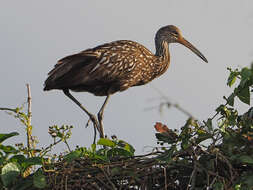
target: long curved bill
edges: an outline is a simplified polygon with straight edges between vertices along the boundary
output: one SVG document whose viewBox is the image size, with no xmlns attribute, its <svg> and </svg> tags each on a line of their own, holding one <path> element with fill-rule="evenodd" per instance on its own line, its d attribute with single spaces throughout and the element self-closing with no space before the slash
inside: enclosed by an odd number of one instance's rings
<svg viewBox="0 0 253 190">
<path fill-rule="evenodd" d="M 180 38 L 182 39 L 178 40 L 179 43 L 187 47 L 188 48 L 197 55 L 204 61 L 207 63 L 208 63 L 208 61 L 200 51 L 196 48 L 189 42 L 185 39 L 184 38 Z"/>
</svg>

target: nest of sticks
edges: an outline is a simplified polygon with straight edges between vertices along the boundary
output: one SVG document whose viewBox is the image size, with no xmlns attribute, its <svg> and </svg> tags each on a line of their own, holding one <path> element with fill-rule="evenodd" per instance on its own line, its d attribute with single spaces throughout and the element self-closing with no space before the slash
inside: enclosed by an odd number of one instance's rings
<svg viewBox="0 0 253 190">
<path fill-rule="evenodd" d="M 177 155 L 171 160 L 166 159 L 168 155 L 160 152 L 157 152 L 146 155 L 123 158 L 115 158 L 109 162 L 94 160 L 84 157 L 72 160 L 71 162 L 61 161 L 43 169 L 47 177 L 48 183 L 47 189 L 58 190 L 83 190 L 135 190 L 139 189 L 152 190 L 160 190 L 164 189 L 177 190 L 194 189 L 198 187 L 205 187 L 212 186 L 218 179 L 222 181 L 226 184 L 224 188 L 229 190 L 229 188 L 236 177 L 238 177 L 239 168 L 234 168 L 226 159 L 210 154 L 202 154 L 200 160 L 196 161 L 189 153 L 183 152 L 179 155 Z M 208 163 L 216 163 L 213 168 L 208 168 Z"/>
<path fill-rule="evenodd" d="M 157 159 L 156 153 L 152 153 L 152 154 L 127 158 L 121 158 L 113 160 L 109 163 L 94 161 L 88 158 L 79 158 L 69 162 L 62 161 L 54 165 L 54 170 L 45 170 L 48 179 L 49 187 L 48 189 L 58 190 L 75 189 L 83 189 L 88 190 L 101 189 L 105 190 L 120 189 L 173 189 L 180 189 L 176 179 L 178 179 L 177 172 L 173 173 L 173 168 L 163 164 Z M 191 173 L 191 168 L 182 168 L 187 173 Z M 177 167 L 175 171 L 179 171 L 180 167 Z M 189 179 L 185 178 L 185 182 L 187 183 Z"/>
</svg>

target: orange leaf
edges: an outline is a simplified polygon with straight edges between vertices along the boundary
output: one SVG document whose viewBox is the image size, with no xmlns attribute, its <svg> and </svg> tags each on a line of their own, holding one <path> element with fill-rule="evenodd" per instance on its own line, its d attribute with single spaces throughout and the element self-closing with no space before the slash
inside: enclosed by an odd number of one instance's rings
<svg viewBox="0 0 253 190">
<path fill-rule="evenodd" d="M 155 128 L 157 132 L 162 133 L 170 133 L 170 131 L 167 126 L 162 124 L 163 123 L 157 122 L 154 127 Z"/>
<path fill-rule="evenodd" d="M 158 132 L 171 138 L 175 140 L 179 137 L 178 136 L 174 131 L 170 129 L 165 125 L 159 122 L 157 122 L 154 127 L 156 130 Z"/>
</svg>

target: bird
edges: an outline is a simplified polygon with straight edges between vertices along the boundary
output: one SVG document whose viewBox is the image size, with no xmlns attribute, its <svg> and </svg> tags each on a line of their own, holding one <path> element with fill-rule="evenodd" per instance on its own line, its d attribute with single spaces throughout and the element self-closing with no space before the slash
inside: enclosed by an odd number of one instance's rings
<svg viewBox="0 0 253 190">
<path fill-rule="evenodd" d="M 72 55 L 67 56 L 59 60 L 52 70 L 48 73 L 48 77 L 45 81 L 44 86 L 44 91 L 53 90 L 53 89 L 62 90 L 66 96 L 72 100 L 76 104 L 87 114 L 94 125 L 94 131 L 98 130 L 101 138 L 104 138 L 104 130 L 102 122 L 105 108 L 111 95 L 115 93 L 124 91 L 131 87 L 144 85 L 165 73 L 170 64 L 170 60 L 169 45 L 172 43 L 179 43 L 190 49 L 194 53 L 207 63 L 208 61 L 202 53 L 183 37 L 181 30 L 177 27 L 173 25 L 162 26 L 156 33 L 155 38 L 155 46 L 156 50 L 155 54 L 139 43 L 129 40 L 118 40 L 91 48 Z M 94 94 L 96 96 L 107 96 L 97 115 L 97 118 L 86 109 L 70 92 L 70 90 L 76 92 L 86 92 Z"/>
</svg>

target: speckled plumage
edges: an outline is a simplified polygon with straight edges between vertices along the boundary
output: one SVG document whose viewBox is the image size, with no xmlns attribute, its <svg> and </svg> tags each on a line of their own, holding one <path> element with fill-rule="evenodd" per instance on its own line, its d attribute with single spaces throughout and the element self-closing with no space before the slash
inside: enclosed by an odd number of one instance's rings
<svg viewBox="0 0 253 190">
<path fill-rule="evenodd" d="M 58 61 L 53 70 L 49 74 L 49 76 L 45 83 L 45 90 L 56 89 L 69 89 L 75 91 L 86 91 L 99 96 L 107 96 L 108 94 L 112 94 L 118 91 L 122 91 L 132 86 L 136 86 L 146 84 L 166 71 L 169 65 L 169 61 L 168 58 L 159 57 L 154 55 L 146 48 L 136 42 L 124 40 L 120 40 L 102 45 L 95 48 L 86 50 L 74 55 L 68 56 Z"/>
<path fill-rule="evenodd" d="M 189 43 L 182 37 L 181 32 L 177 27 L 171 25 L 160 28 L 155 37 L 156 53 L 155 55 L 142 45 L 136 42 L 125 40 L 116 41 L 98 46 L 92 49 L 88 49 L 76 54 L 68 56 L 58 61 L 53 70 L 49 72 L 49 77 L 45 82 L 45 86 L 44 90 L 59 89 L 69 89 L 75 91 L 86 91 L 98 96 L 106 96 L 119 91 L 123 91 L 132 86 L 137 86 L 146 84 L 162 74 L 168 69 L 170 62 L 170 56 L 168 47 L 169 43 L 181 42 L 182 39 Z M 190 49 L 200 56 L 203 60 L 207 62 L 203 55 L 195 48 L 191 45 Z"/>
<path fill-rule="evenodd" d="M 53 70 L 50 71 L 48 77 L 45 82 L 44 90 L 58 89 L 63 91 L 67 96 L 89 115 L 90 119 L 94 121 L 94 125 L 99 130 L 101 138 L 104 136 L 103 132 L 102 121 L 104 108 L 111 94 L 128 89 L 129 87 L 143 85 L 162 75 L 168 68 L 170 63 L 169 44 L 172 43 L 180 43 L 191 50 L 207 63 L 207 60 L 194 46 L 184 39 L 180 30 L 176 27 L 172 25 L 168 25 L 159 29 L 155 37 L 156 54 L 154 54 L 140 44 L 136 42 L 125 40 L 116 41 L 98 46 L 94 48 L 85 50 L 79 53 L 68 56 L 58 61 Z M 95 117 L 72 96 L 69 92 L 69 90 L 80 92 L 82 91 L 92 93 L 98 96 L 107 96 L 105 101 L 98 114 L 99 125 L 96 121 Z"/>
</svg>

